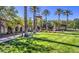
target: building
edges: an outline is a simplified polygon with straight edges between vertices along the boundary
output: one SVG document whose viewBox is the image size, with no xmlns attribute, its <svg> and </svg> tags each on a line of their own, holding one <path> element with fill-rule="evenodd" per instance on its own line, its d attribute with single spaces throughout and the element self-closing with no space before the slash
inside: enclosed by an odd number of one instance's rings
<svg viewBox="0 0 79 59">
<path fill-rule="evenodd" d="M 10 27 L 6 25 L 6 22 L 10 21 L 8 20 L 0 19 L 0 34 L 8 34 L 15 33 L 19 33 L 24 31 L 24 25 L 23 27 L 19 24 L 18 24 L 13 28 Z"/>
<path fill-rule="evenodd" d="M 41 31 L 42 23 L 42 16 L 36 16 L 36 25 L 37 31 Z"/>
</svg>

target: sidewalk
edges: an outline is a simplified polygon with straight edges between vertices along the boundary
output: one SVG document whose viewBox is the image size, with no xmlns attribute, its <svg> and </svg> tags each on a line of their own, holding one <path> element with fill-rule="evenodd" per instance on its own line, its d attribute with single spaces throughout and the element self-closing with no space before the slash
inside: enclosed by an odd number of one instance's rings
<svg viewBox="0 0 79 59">
<path fill-rule="evenodd" d="M 17 35 L 11 36 L 0 38 L 0 43 L 8 41 L 16 38 L 22 35 L 23 34 L 19 34 Z"/>
</svg>

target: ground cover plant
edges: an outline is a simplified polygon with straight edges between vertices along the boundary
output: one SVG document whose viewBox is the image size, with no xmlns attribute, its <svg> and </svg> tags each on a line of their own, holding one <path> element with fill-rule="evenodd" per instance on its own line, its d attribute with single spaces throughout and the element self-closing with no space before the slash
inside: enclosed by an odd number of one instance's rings
<svg viewBox="0 0 79 59">
<path fill-rule="evenodd" d="M 57 33 L 51 32 L 53 33 L 45 32 L 40 32 L 35 34 L 34 34 L 32 38 L 22 37 L 20 37 L 16 39 L 12 40 L 2 43 L 0 43 L 0 52 L 1 52 L 4 53 L 2 52 L 9 53 L 7 52 L 12 53 L 75 53 L 79 52 L 79 33 L 77 32 L 55 32 Z"/>
</svg>

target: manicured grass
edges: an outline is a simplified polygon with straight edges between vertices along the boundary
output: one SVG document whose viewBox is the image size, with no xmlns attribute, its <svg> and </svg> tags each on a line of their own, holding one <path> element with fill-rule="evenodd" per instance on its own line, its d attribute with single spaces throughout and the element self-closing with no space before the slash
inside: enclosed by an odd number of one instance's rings
<svg viewBox="0 0 79 59">
<path fill-rule="evenodd" d="M 59 32 L 55 33 L 51 32 L 53 33 L 41 32 L 39 33 L 35 33 L 37 34 L 33 35 L 33 38 L 27 38 L 21 37 L 14 40 L 13 40 L 3 43 L 0 44 L 0 52 L 7 52 L 5 53 L 9 52 L 24 53 L 28 52 L 31 53 L 41 53 L 39 52 L 44 53 L 49 53 L 47 52 L 54 53 L 59 53 L 57 52 L 62 53 L 78 53 L 79 51 L 79 32 Z"/>
</svg>

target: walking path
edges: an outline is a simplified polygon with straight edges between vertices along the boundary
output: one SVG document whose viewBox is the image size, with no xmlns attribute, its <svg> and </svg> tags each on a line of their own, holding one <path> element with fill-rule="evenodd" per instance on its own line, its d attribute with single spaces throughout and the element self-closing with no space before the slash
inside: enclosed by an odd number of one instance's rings
<svg viewBox="0 0 79 59">
<path fill-rule="evenodd" d="M 22 35 L 23 34 L 16 34 L 18 35 L 14 35 L 6 37 L 1 37 L 0 39 L 0 43 L 8 41 L 16 38 Z"/>
</svg>

